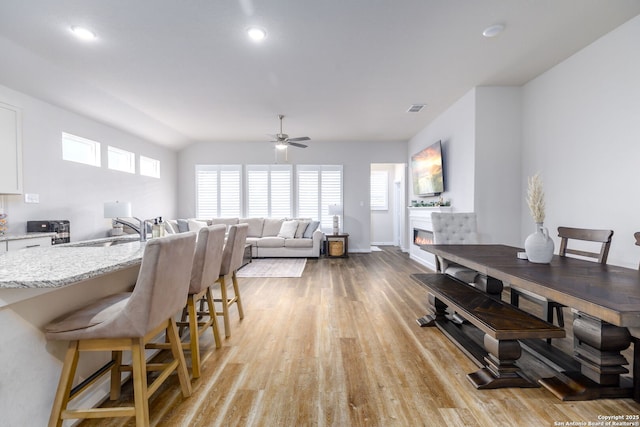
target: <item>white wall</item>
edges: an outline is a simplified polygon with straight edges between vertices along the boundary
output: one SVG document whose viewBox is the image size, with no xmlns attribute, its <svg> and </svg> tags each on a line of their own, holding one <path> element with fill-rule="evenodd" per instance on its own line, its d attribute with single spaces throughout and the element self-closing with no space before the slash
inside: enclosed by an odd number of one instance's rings
<svg viewBox="0 0 640 427">
<path fill-rule="evenodd" d="M 516 87 L 477 87 L 470 91 L 438 118 L 409 141 L 409 153 L 413 154 L 438 140 L 442 140 L 446 192 L 441 196 L 446 200 L 450 200 L 454 212 L 477 212 L 479 240 L 484 243 L 496 242 L 515 245 L 519 245 L 520 213 L 520 173 L 521 89 Z M 421 200 L 412 193 L 411 200 Z"/>
<path fill-rule="evenodd" d="M 411 162 L 410 156 L 416 153 L 439 140 L 442 142 L 445 192 L 441 195 L 445 200 L 450 200 L 455 211 L 463 212 L 472 211 L 474 207 L 475 131 L 475 103 L 476 93 L 475 89 L 469 92 L 455 103 L 444 113 L 437 118 L 409 141 L 407 162 Z M 437 200 L 437 197 L 431 198 L 421 198 L 413 193 L 411 171 L 409 167 L 408 181 L 410 200 Z"/>
<path fill-rule="evenodd" d="M 639 166 L 640 150 L 640 17 L 636 17 L 595 42 L 524 86 L 523 95 L 523 146 L 521 192 L 526 192 L 526 178 L 539 170 L 543 179 L 547 205 L 545 225 L 555 237 L 555 229 L 560 225 L 580 227 L 614 229 L 614 234 L 608 263 L 636 268 L 640 257 L 640 248 L 634 245 L 633 233 L 640 230 Z M 533 231 L 533 224 L 527 208 L 523 203 L 521 233 L 522 239 Z"/>
<path fill-rule="evenodd" d="M 476 92 L 476 116 L 474 209 L 477 213 L 478 228 L 481 241 L 485 243 L 499 243 L 517 246 L 521 245 L 519 232 L 522 197 L 520 184 L 521 166 L 521 87 L 477 87 Z"/>
<path fill-rule="evenodd" d="M 289 162 L 295 164 L 343 164 L 344 195 L 344 213 L 342 223 L 344 231 L 350 234 L 349 250 L 356 252 L 370 252 L 370 232 L 371 214 L 369 206 L 369 184 L 371 163 L 405 163 L 407 156 L 407 141 L 391 142 L 333 142 L 311 141 L 306 149 L 290 148 L 288 154 Z M 266 142 L 261 143 L 230 142 L 228 143 L 202 143 L 194 144 L 180 151 L 178 158 L 179 175 L 178 180 L 178 217 L 195 217 L 195 164 L 269 164 L 275 161 L 273 144 Z"/>
<path fill-rule="evenodd" d="M 394 240 L 395 210 L 394 187 L 396 168 L 394 164 L 384 164 L 371 164 L 371 171 L 386 171 L 388 176 L 387 186 L 388 202 L 388 209 L 384 210 L 371 210 L 371 245 L 394 245 Z"/>
<path fill-rule="evenodd" d="M 106 236 L 111 222 L 103 218 L 103 202 L 116 200 L 131 201 L 134 215 L 143 218 L 162 216 L 170 218 L 175 216 L 177 181 L 177 153 L 151 143 L 109 126 L 44 102 L 0 85 L 0 101 L 21 108 L 23 118 L 23 160 L 24 192 L 39 194 L 40 204 L 26 204 L 20 195 L 6 196 L 10 234 L 23 234 L 26 230 L 26 221 L 32 220 L 66 219 L 71 221 L 71 237 L 74 241 Z M 106 168 L 106 145 L 110 145 L 160 160 L 161 164 L 161 179 L 157 179 L 113 171 Z M 67 132 L 101 142 L 103 167 L 98 168 L 62 160 L 61 132 Z"/>
</svg>

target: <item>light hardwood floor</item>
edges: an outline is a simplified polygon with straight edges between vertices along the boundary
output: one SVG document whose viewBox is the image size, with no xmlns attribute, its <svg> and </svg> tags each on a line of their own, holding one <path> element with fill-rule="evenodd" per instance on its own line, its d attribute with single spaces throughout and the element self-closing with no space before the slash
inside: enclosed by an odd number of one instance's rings
<svg viewBox="0 0 640 427">
<path fill-rule="evenodd" d="M 172 378 L 153 396 L 150 407 L 152 425 L 163 426 L 504 426 L 552 426 L 570 422 L 598 422 L 600 416 L 640 414 L 640 405 L 630 399 L 603 400 L 584 402 L 561 402 L 544 388 L 524 389 L 476 390 L 465 376 L 478 368 L 435 328 L 420 328 L 415 319 L 425 314 L 426 292 L 408 276 L 412 273 L 428 271 L 396 248 L 388 247 L 370 254 L 352 254 L 349 258 L 309 260 L 302 278 L 239 278 L 245 311 L 245 320 L 238 321 L 237 310 L 232 311 L 231 337 L 216 351 L 211 333 L 203 341 L 204 360 L 201 378 L 192 382 L 194 392 L 190 398 L 182 399 L 177 378 Z M 84 421 L 81 426 L 113 426 L 134 425 L 132 419 Z M 546 374 L 545 368 L 522 356 L 532 378 Z M 131 390 L 125 386 L 122 400 L 131 399 Z M 570 348 L 571 336 L 558 344 Z"/>
</svg>

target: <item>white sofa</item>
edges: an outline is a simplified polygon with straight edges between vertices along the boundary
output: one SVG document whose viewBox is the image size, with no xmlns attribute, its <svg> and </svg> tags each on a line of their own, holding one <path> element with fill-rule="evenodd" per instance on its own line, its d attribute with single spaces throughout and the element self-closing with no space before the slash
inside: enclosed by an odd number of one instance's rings
<svg viewBox="0 0 640 427">
<path fill-rule="evenodd" d="M 207 220 L 200 219 L 178 220 L 168 220 L 169 226 L 174 230 L 166 230 L 180 232 L 189 230 L 190 231 L 205 225 L 223 224 L 227 226 L 240 223 L 248 223 L 247 243 L 251 245 L 252 258 L 281 257 L 319 257 L 321 248 L 324 238 L 324 233 L 320 230 L 318 221 L 313 221 L 309 219 L 248 218 L 214 218 Z"/>
</svg>

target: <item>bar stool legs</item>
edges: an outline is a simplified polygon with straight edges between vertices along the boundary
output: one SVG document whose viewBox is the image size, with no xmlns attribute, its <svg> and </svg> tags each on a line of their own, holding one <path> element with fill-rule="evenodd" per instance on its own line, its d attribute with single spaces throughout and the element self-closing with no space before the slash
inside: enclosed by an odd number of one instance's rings
<svg viewBox="0 0 640 427">
<path fill-rule="evenodd" d="M 175 320 L 171 318 L 143 338 L 101 339 L 90 339 L 70 342 L 65 356 L 64 363 L 49 422 L 49 427 L 61 427 L 64 419 L 136 416 L 136 426 L 141 427 L 149 426 L 149 416 L 148 399 L 170 375 L 173 371 L 177 371 L 183 396 L 188 398 L 191 394 L 191 386 L 180 341 L 178 335 Z M 117 399 L 120 394 L 120 374 L 124 371 L 132 371 L 134 394 L 134 407 L 126 407 L 77 409 L 73 410 L 67 409 L 68 403 L 103 375 L 110 371 L 112 380 L 110 398 Z M 107 351 L 112 350 L 113 366 L 72 389 L 72 384 L 77 366 L 80 352 L 87 351 Z M 171 348 L 173 359 L 170 363 L 147 364 L 145 356 L 145 348 L 156 348 L 148 342 L 156 336 L 165 329 Z M 121 365 L 122 353 L 130 349 L 132 357 L 132 365 Z M 157 378 L 148 386 L 147 382 L 147 371 L 161 371 Z"/>
<path fill-rule="evenodd" d="M 240 319 L 244 319 L 244 314 L 239 289 L 239 287 L 235 271 L 233 271 L 231 275 L 232 282 L 234 293 L 233 297 L 229 299 L 227 287 L 226 276 L 222 276 L 216 281 L 220 283 L 221 293 L 221 298 L 213 300 L 216 302 L 220 302 L 222 306 L 222 311 L 217 311 L 216 315 L 223 317 L 225 330 L 225 337 L 228 338 L 231 336 L 230 328 L 229 307 L 236 303 L 237 305 Z"/>
</svg>

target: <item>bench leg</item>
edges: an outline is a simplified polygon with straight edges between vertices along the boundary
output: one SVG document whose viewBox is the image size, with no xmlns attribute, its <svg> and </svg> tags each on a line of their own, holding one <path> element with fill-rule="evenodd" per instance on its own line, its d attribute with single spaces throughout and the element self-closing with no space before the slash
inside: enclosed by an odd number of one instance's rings
<svg viewBox="0 0 640 427">
<path fill-rule="evenodd" d="M 436 298 L 433 294 L 429 293 L 428 296 L 428 307 L 434 314 L 428 314 L 416 320 L 421 327 L 434 327 L 437 320 L 444 320 L 445 318 L 447 305 L 442 302 Z"/>
<path fill-rule="evenodd" d="M 486 334 L 484 336 L 484 346 L 488 354 L 484 359 L 487 364 L 485 368 L 468 375 L 469 380 L 479 389 L 490 389 L 506 387 L 538 387 L 537 383 L 530 380 L 523 375 L 520 369 L 514 362 L 520 358 L 522 352 L 520 344 L 517 340 L 497 340 Z"/>
</svg>

